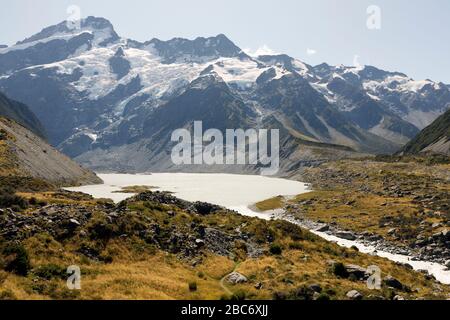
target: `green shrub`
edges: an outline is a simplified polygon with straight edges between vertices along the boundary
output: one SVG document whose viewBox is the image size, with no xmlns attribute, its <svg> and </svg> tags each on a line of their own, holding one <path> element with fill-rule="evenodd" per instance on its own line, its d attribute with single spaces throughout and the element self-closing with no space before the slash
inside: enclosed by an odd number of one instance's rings
<svg viewBox="0 0 450 320">
<path fill-rule="evenodd" d="M 6 280 L 8 276 L 8 274 L 6 272 L 2 271 L 0 271 L 0 286 L 3 285 L 3 284 Z"/>
<path fill-rule="evenodd" d="M 242 301 L 246 299 L 246 294 L 243 290 L 239 290 L 237 291 L 231 296 L 231 300 L 234 301 Z"/>
<path fill-rule="evenodd" d="M 106 217 L 100 214 L 96 214 L 91 220 L 88 226 L 87 227 L 88 232 L 90 235 L 91 239 L 96 239 L 96 240 L 100 239 L 104 240 L 109 239 L 115 234 L 117 233 L 117 227 L 112 224 L 109 223 L 106 219 Z"/>
<path fill-rule="evenodd" d="M 66 273 L 66 269 L 60 266 L 53 264 L 49 264 L 47 265 L 43 265 L 34 270 L 34 274 L 39 277 L 45 279 L 49 280 L 53 278 L 58 278 L 65 279 L 67 275 Z"/>
<path fill-rule="evenodd" d="M 0 141 L 6 140 L 8 136 L 8 132 L 7 134 L 6 130 L 2 129 L 0 129 Z"/>
<path fill-rule="evenodd" d="M 189 289 L 192 293 L 193 292 L 197 291 L 198 287 L 197 289 L 197 283 L 195 282 L 190 282 L 189 285 Z"/>
<path fill-rule="evenodd" d="M 271 254 L 276 255 L 281 255 L 282 253 L 282 249 L 280 245 L 276 244 L 272 244 L 270 247 L 270 250 L 269 250 Z"/>
<path fill-rule="evenodd" d="M 335 289 L 331 288 L 326 288 L 324 293 L 328 295 L 329 296 L 335 296 L 337 293 Z"/>
<path fill-rule="evenodd" d="M 342 278 L 346 278 L 349 276 L 347 271 L 343 263 L 339 262 L 335 263 L 334 263 L 331 268 L 331 272 L 335 275 Z"/>
<path fill-rule="evenodd" d="M 31 268 L 31 266 L 28 254 L 25 248 L 20 244 L 7 244 L 3 251 L 3 255 L 6 256 L 6 260 L 5 271 L 12 272 L 18 275 L 25 276 L 27 275 Z"/>
<path fill-rule="evenodd" d="M 289 236 L 294 241 L 298 241 L 305 240 L 304 233 L 302 229 L 298 226 L 292 223 L 282 220 L 278 220 L 275 222 L 278 230 L 281 230 L 283 236 Z"/>
<path fill-rule="evenodd" d="M 20 211 L 25 209 L 29 206 L 27 200 L 21 197 L 14 194 L 7 190 L 1 190 L 0 193 L 0 208 L 14 208 L 16 212 L 17 211 Z"/>
<path fill-rule="evenodd" d="M 325 293 L 321 293 L 316 300 L 319 301 L 329 301 L 330 299 L 329 295 L 328 295 Z"/>
<path fill-rule="evenodd" d="M 15 300 L 17 299 L 15 295 L 10 289 L 7 289 L 0 292 L 0 300 Z"/>
<path fill-rule="evenodd" d="M 359 281 L 358 277 L 354 274 L 350 274 L 350 276 L 348 278 L 349 280 L 355 282 Z"/>
<path fill-rule="evenodd" d="M 277 301 L 287 300 L 287 294 L 284 292 L 278 291 L 273 294 L 273 300 L 279 300 Z"/>
<path fill-rule="evenodd" d="M 303 250 L 304 248 L 304 247 L 301 243 L 297 242 L 292 242 L 289 244 L 289 248 L 293 250 Z"/>
<path fill-rule="evenodd" d="M 79 299 L 81 293 L 77 290 L 70 290 L 66 287 L 65 283 L 63 284 L 57 280 L 39 280 L 41 281 L 34 282 L 31 287 L 32 292 L 42 295 L 47 296 L 55 300 L 70 300 Z"/>
<path fill-rule="evenodd" d="M 302 285 L 291 293 L 290 295 L 292 299 L 297 300 L 311 300 L 313 299 L 314 291 L 308 287 L 304 285 Z"/>
<path fill-rule="evenodd" d="M 48 203 L 46 201 L 42 200 L 38 202 L 38 204 L 40 207 L 44 207 L 47 206 Z"/>
</svg>

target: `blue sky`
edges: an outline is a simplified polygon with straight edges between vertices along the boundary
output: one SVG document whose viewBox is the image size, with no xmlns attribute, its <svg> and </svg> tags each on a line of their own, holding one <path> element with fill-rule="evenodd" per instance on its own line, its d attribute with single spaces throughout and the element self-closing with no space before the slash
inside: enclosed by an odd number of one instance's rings
<svg viewBox="0 0 450 320">
<path fill-rule="evenodd" d="M 255 51 L 259 48 L 269 51 L 286 53 L 312 65 L 321 63 L 353 65 L 355 61 L 361 64 L 370 64 L 384 69 L 403 72 L 417 79 L 430 79 L 450 83 L 450 0 L 421 1 L 417 0 L 306 0 L 228 0 L 224 1 L 214 0 L 130 0 L 124 1 L 112 0 L 4 0 L 3 7 L 8 9 L 0 11 L 0 44 L 12 44 L 39 31 L 43 28 L 67 19 L 67 8 L 71 5 L 79 6 L 83 17 L 92 15 L 105 17 L 111 21 L 120 35 L 142 41 L 156 37 L 164 40 L 176 37 L 194 38 L 198 36 L 208 36 L 224 33 L 241 48 Z M 369 16 L 366 9 L 373 4 L 380 9 L 380 29 L 368 29 L 367 24 Z"/>
</svg>

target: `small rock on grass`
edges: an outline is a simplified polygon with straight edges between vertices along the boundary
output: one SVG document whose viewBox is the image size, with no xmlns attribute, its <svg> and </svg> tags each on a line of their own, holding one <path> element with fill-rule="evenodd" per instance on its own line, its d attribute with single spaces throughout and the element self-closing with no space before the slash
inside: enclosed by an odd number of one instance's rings
<svg viewBox="0 0 450 320">
<path fill-rule="evenodd" d="M 355 290 L 352 290 L 350 291 L 346 294 L 347 298 L 351 299 L 352 300 L 362 300 L 363 296 L 362 294 Z"/>
<path fill-rule="evenodd" d="M 244 276 L 241 274 L 237 272 L 233 272 L 227 276 L 227 281 L 232 284 L 236 284 L 248 282 L 248 279 Z"/>
</svg>

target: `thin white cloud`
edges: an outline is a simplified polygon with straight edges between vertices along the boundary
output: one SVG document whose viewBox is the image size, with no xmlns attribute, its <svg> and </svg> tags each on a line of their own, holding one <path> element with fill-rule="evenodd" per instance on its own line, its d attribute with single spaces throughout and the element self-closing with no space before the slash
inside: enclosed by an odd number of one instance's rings
<svg viewBox="0 0 450 320">
<path fill-rule="evenodd" d="M 265 44 L 264 45 L 260 47 L 255 50 L 253 50 L 249 48 L 243 49 L 244 52 L 250 56 L 257 57 L 257 56 L 268 55 L 275 55 L 279 54 L 279 53 L 269 47 Z"/>
<path fill-rule="evenodd" d="M 311 55 L 315 55 L 317 52 L 315 49 L 307 48 L 306 53 L 311 56 Z"/>
</svg>

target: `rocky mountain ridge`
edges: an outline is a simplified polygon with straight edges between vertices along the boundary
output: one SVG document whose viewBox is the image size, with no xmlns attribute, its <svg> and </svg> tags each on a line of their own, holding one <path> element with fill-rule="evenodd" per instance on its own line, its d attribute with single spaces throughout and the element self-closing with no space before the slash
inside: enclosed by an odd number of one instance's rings
<svg viewBox="0 0 450 320">
<path fill-rule="evenodd" d="M 204 129 L 214 128 L 275 128 L 280 129 L 282 143 L 286 146 L 281 161 L 283 168 L 301 165 L 302 161 L 314 161 L 342 156 L 342 148 L 335 149 L 336 144 L 348 148 L 346 157 L 364 153 L 383 153 L 396 151 L 450 106 L 450 90 L 446 85 L 428 80 L 416 81 L 401 73 L 384 71 L 370 66 L 351 67 L 322 65 L 311 66 L 286 55 L 249 56 L 224 35 L 192 40 L 177 38 L 167 41 L 155 39 L 142 43 L 118 36 L 111 23 L 102 18 L 89 17 L 81 21 L 79 29 L 69 28 L 65 22 L 49 28 L 13 46 L 0 49 L 0 89 L 15 99 L 28 104 L 46 128 L 51 143 L 67 154 L 96 169 L 136 171 L 171 169 L 168 153 L 172 146 L 168 141 L 173 130 L 192 125 L 191 120 L 202 120 L 208 123 Z M 215 113 L 195 113 L 195 106 L 204 105 L 211 98 L 225 110 Z M 171 126 L 164 125 L 160 120 L 166 109 L 171 110 Z M 128 161 L 132 152 L 139 161 Z M 186 109 L 186 96 L 190 99 Z M 128 164 L 121 168 L 117 163 Z M 216 90 L 213 98 L 211 88 Z M 227 108 L 230 103 L 236 107 Z"/>
</svg>

